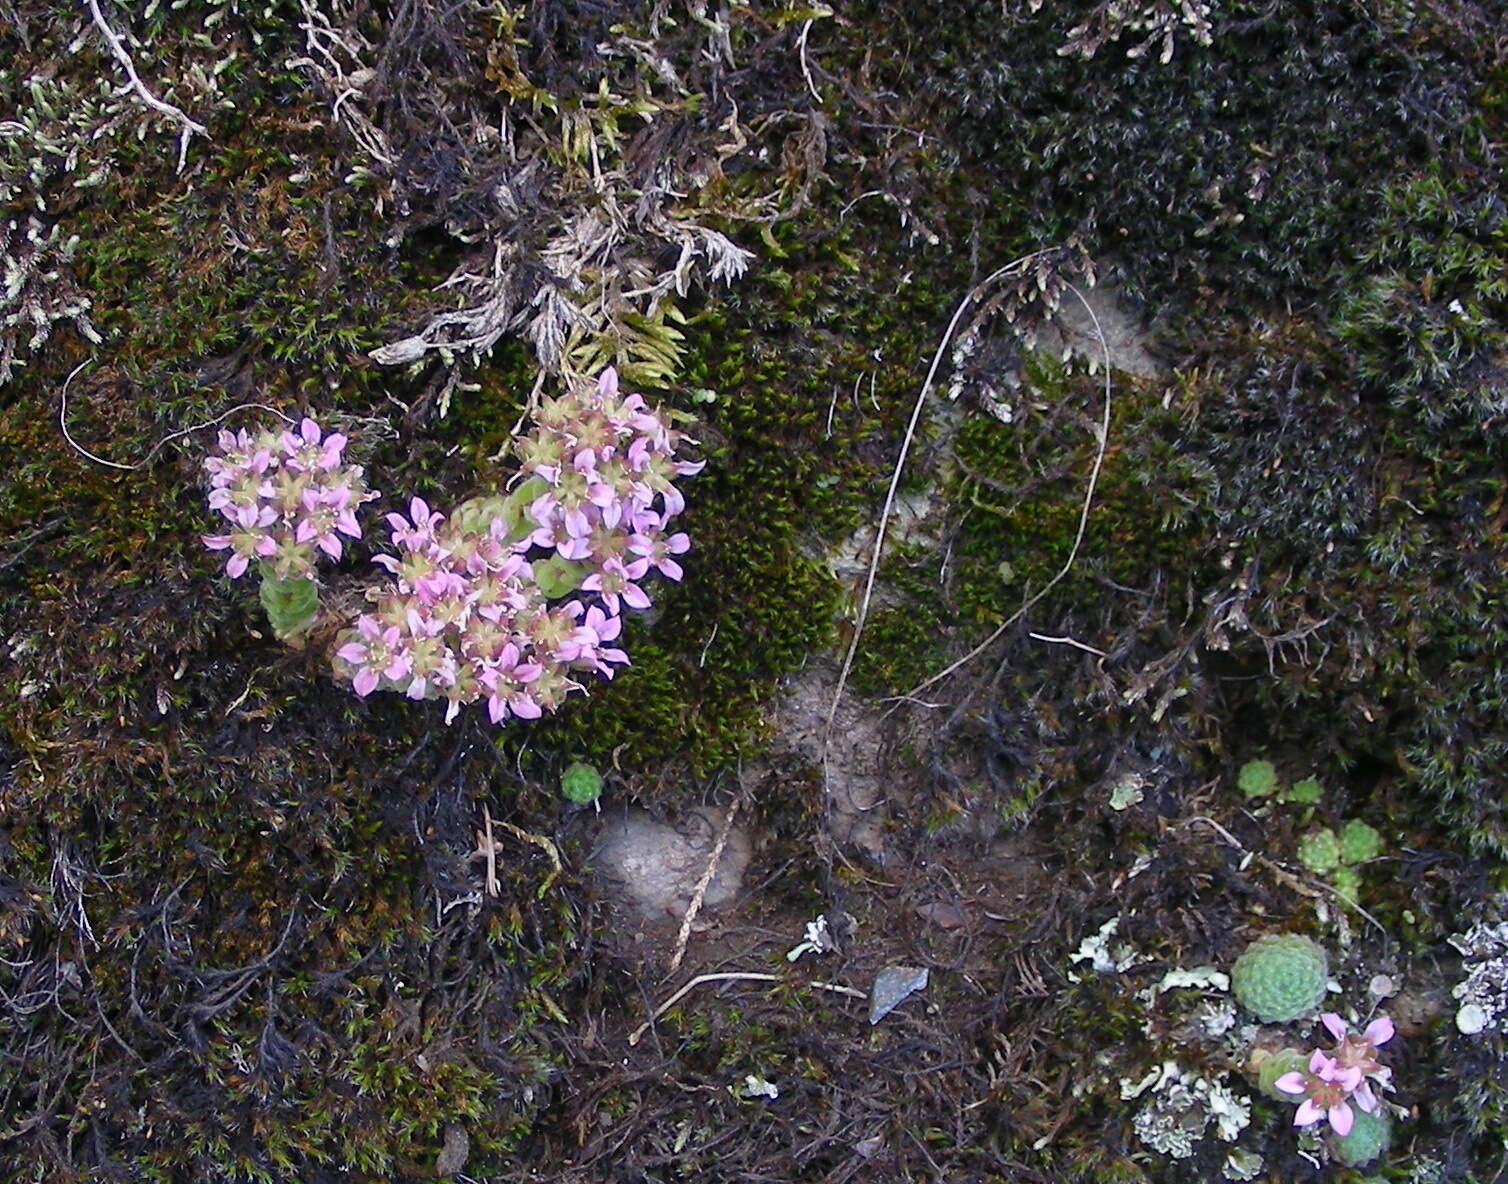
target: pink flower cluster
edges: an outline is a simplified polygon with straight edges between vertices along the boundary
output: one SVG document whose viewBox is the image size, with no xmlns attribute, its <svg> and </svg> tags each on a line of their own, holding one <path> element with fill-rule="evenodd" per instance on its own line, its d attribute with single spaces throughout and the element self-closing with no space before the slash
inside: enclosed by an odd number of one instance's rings
<svg viewBox="0 0 1508 1184">
<path fill-rule="evenodd" d="M 698 473 L 703 465 L 675 458 L 684 437 L 637 395 L 619 396 L 616 373 L 609 368 L 594 387 L 545 401 L 533 432 L 516 442 L 524 479 L 509 497 L 480 497 L 463 504 L 449 519 L 414 497 L 407 516 L 388 515 L 395 554 L 375 558 L 394 577 L 395 585 L 378 596 L 375 611 L 361 616 L 337 650 L 337 668 L 362 698 L 378 689 L 400 690 L 413 699 L 447 699 L 447 724 L 465 704 L 485 699 L 491 721 L 534 719 L 559 707 L 588 674 L 610 678 L 629 656 L 617 646 L 624 607 L 642 609 L 652 602 L 640 583 L 652 569 L 675 581 L 683 574 L 675 558 L 691 545 L 685 533 L 667 533 L 667 525 L 685 506 L 672 478 Z"/>
<path fill-rule="evenodd" d="M 1392 1089 L 1390 1070 L 1379 1063 L 1376 1054 L 1378 1047 L 1393 1038 L 1396 1031 L 1390 1018 L 1381 1017 L 1373 1021 L 1360 1034 L 1351 1032 L 1345 1021 L 1336 1013 L 1324 1013 L 1320 1018 L 1337 1043 L 1329 1052 L 1315 1048 L 1310 1058 L 1307 1072 L 1295 1071 L 1282 1075 L 1274 1083 L 1277 1089 L 1302 1099 L 1294 1119 L 1294 1126 L 1308 1126 L 1325 1120 L 1340 1137 L 1349 1134 L 1354 1124 L 1353 1104 L 1368 1113 L 1376 1113 L 1381 1104 L 1372 1085 L 1387 1091 Z"/>
<path fill-rule="evenodd" d="M 341 453 L 348 439 L 337 433 L 326 436 L 312 419 L 305 417 L 296 431 L 219 432 L 219 454 L 208 457 L 203 464 L 211 479 L 208 505 L 230 521 L 232 529 L 227 534 L 203 537 L 204 544 L 212 550 L 229 550 L 225 571 L 232 579 L 242 576 L 253 561 L 269 562 L 279 579 L 311 578 L 317 550 L 337 560 L 342 554 L 342 535 L 356 540 L 362 534 L 354 512 L 363 503 L 379 495 L 366 489 L 362 467 L 343 463 Z"/>
</svg>

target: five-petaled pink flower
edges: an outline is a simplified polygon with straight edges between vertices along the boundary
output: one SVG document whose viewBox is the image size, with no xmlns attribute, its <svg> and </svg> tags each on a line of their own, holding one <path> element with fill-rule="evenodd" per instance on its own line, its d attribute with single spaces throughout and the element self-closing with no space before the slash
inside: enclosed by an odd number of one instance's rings
<svg viewBox="0 0 1508 1184">
<path fill-rule="evenodd" d="M 1326 1119 L 1338 1135 L 1345 1136 L 1353 1128 L 1354 1116 L 1349 1103 L 1362 1080 L 1360 1069 L 1342 1067 L 1333 1059 L 1317 1048 L 1311 1056 L 1307 1073 L 1296 1071 L 1280 1076 L 1274 1084 L 1278 1090 L 1304 1098 L 1295 1115 L 1294 1126 L 1308 1126 Z M 1375 1109 L 1375 1099 L 1370 1107 L 1357 1098 L 1357 1102 L 1365 1111 Z"/>
<path fill-rule="evenodd" d="M 1302 1099 L 1294 1118 L 1295 1126 L 1308 1126 L 1325 1120 L 1339 1136 L 1347 1136 L 1354 1124 L 1353 1104 L 1366 1113 L 1377 1113 L 1381 1104 L 1373 1088 L 1392 1089 L 1390 1070 L 1380 1064 L 1376 1055 L 1377 1048 L 1395 1036 L 1394 1023 L 1386 1016 L 1375 1019 L 1360 1033 L 1353 1033 L 1348 1025 L 1337 1013 L 1324 1013 L 1320 1019 L 1337 1042 L 1329 1053 L 1316 1048 L 1311 1055 L 1307 1071 L 1293 1071 L 1279 1077 L 1273 1085 L 1283 1092 Z"/>
</svg>

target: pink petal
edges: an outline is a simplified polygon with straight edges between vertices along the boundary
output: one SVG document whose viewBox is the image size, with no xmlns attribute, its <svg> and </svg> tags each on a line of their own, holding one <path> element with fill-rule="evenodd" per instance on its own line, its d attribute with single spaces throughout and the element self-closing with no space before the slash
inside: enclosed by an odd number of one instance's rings
<svg viewBox="0 0 1508 1184">
<path fill-rule="evenodd" d="M 1300 1105 L 1295 1113 L 1294 1126 L 1306 1126 L 1314 1124 L 1324 1117 L 1324 1111 L 1310 1099 L 1306 1098 Z"/>
<path fill-rule="evenodd" d="M 232 578 L 238 578 L 245 573 L 249 564 L 248 557 L 236 553 L 227 561 L 226 572 Z"/>
<path fill-rule="evenodd" d="M 353 680 L 353 688 L 359 697 L 364 698 L 372 692 L 378 685 L 379 677 L 375 669 L 368 667 L 364 667 L 358 671 Z"/>
<path fill-rule="evenodd" d="M 1281 1076 L 1274 1083 L 1275 1087 L 1284 1092 L 1298 1095 L 1306 1092 L 1307 1087 L 1305 1075 L 1294 1070 Z"/>
<path fill-rule="evenodd" d="M 359 665 L 364 661 L 367 655 L 367 648 L 354 640 L 340 647 L 336 652 L 337 657 L 353 665 Z"/>
<path fill-rule="evenodd" d="M 1364 1038 L 1375 1047 L 1391 1041 L 1395 1034 L 1395 1027 L 1393 1022 L 1388 1016 L 1381 1016 L 1371 1022 L 1364 1031 Z"/>
<path fill-rule="evenodd" d="M 215 550 L 223 550 L 231 547 L 231 538 L 228 536 L 201 536 L 201 540 L 208 549 Z"/>
<path fill-rule="evenodd" d="M 1342 1102 L 1329 1108 L 1328 1113 L 1329 1123 L 1338 1135 L 1343 1137 L 1350 1133 L 1355 1119 L 1349 1106 Z"/>
<path fill-rule="evenodd" d="M 1321 1015 L 1320 1020 L 1336 1041 L 1344 1039 L 1348 1031 L 1348 1026 L 1337 1013 L 1327 1012 Z"/>
<path fill-rule="evenodd" d="M 617 395 L 619 387 L 618 376 L 614 367 L 608 367 L 599 375 L 598 392 L 604 398 L 612 398 Z"/>
</svg>

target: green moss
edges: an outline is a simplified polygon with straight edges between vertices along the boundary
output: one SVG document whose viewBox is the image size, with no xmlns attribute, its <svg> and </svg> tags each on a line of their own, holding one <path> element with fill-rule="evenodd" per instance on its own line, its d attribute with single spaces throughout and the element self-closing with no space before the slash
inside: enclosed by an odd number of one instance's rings
<svg viewBox="0 0 1508 1184">
<path fill-rule="evenodd" d="M 1361 819 L 1351 819 L 1346 822 L 1339 835 L 1339 856 L 1346 864 L 1358 864 L 1376 858 L 1382 850 L 1382 839 L 1380 833 L 1373 827 Z"/>
<path fill-rule="evenodd" d="M 1096 257 L 1115 257 L 1122 273 L 1137 290 L 1205 302 L 1225 294 L 1260 303 L 1281 292 L 1319 290 L 1349 264 L 1349 247 L 1378 220 L 1388 179 L 1403 165 L 1443 158 L 1463 166 L 1480 144 L 1470 121 L 1473 85 L 1483 65 L 1464 66 L 1454 20 L 1424 18 L 1408 5 L 1358 21 L 1345 9 L 1305 4 L 1273 12 L 1259 0 L 1230 4 L 1212 19 L 1212 44 L 1200 46 L 1176 23 L 1166 61 L 1159 36 L 1141 53 L 1131 54 L 1141 34 L 1102 46 L 1089 60 L 1062 50 L 1077 25 L 1092 29 L 1105 12 L 1090 0 L 1076 0 L 1052 8 L 964 12 L 934 5 L 887 6 L 903 91 L 928 95 L 945 111 L 962 146 L 966 174 L 992 173 L 1028 196 L 1037 242 L 1059 242 L 1071 228 L 1082 233 Z M 1408 113 L 1406 96 L 1427 93 L 1431 133 Z"/>
<path fill-rule="evenodd" d="M 1231 988 L 1239 1003 L 1262 1023 L 1286 1023 L 1315 1010 L 1324 998 L 1329 970 L 1326 952 L 1309 938 L 1295 934 L 1270 934 L 1252 941 L 1234 963 L 1231 970 Z"/>
<path fill-rule="evenodd" d="M 958 473 L 949 495 L 960 516 L 955 542 L 957 610 L 962 620 L 998 621 L 1024 599 L 1058 575 L 1073 552 L 1096 445 L 1084 419 L 1094 413 L 1099 387 L 1093 380 L 1060 378 L 1037 382 L 1039 404 L 1009 426 L 981 414 L 965 421 L 955 439 Z M 1158 403 L 1133 387 L 1120 394 L 1112 428 L 1112 438 L 1075 563 L 1053 601 L 1061 607 L 1098 601 L 1103 580 L 1138 587 L 1159 579 L 1176 579 L 1200 559 L 1182 532 L 1188 521 L 1187 505 L 1168 487 L 1154 483 L 1150 476 L 1167 471 L 1168 432 L 1175 422 Z"/>
<path fill-rule="evenodd" d="M 946 663 L 939 643 L 939 621 L 937 615 L 909 606 L 885 609 L 871 615 L 866 624 L 861 646 L 851 673 L 851 685 L 859 694 L 878 695 L 904 693 Z"/>
</svg>

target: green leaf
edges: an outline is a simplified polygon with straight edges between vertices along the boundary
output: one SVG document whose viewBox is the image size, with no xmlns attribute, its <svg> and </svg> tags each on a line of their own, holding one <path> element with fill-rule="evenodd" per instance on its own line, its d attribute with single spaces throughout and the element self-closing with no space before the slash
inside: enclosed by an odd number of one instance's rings
<svg viewBox="0 0 1508 1184">
<path fill-rule="evenodd" d="M 280 640 L 289 640 L 308 628 L 318 611 L 319 601 L 317 588 L 312 580 L 305 578 L 278 579 L 267 565 L 262 565 L 262 581 L 260 589 L 260 599 L 276 637 Z"/>
<path fill-rule="evenodd" d="M 1258 759 L 1248 762 L 1238 771 L 1238 787 L 1249 798 L 1253 798 L 1265 796 L 1273 792 L 1277 785 L 1276 769 L 1270 761 Z"/>
<path fill-rule="evenodd" d="M 535 581 L 544 597 L 551 600 L 562 598 L 579 589 L 592 570 L 587 564 L 562 559 L 557 555 L 532 563 L 532 569 Z"/>
<path fill-rule="evenodd" d="M 533 531 L 535 524 L 527 515 L 528 508 L 536 498 L 549 491 L 550 485 L 543 479 L 536 476 L 528 479 L 515 488 L 502 503 L 501 514 L 507 531 L 506 540 L 511 543 L 520 540 Z"/>
</svg>

